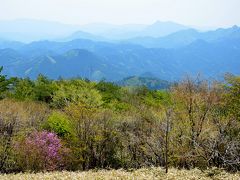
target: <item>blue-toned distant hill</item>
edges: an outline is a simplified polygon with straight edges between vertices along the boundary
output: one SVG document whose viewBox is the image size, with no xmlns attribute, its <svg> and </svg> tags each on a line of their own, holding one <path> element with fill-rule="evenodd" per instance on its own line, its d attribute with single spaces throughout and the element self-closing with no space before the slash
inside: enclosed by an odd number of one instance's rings
<svg viewBox="0 0 240 180">
<path fill-rule="evenodd" d="M 80 28 L 84 31 L 99 35 L 104 38 L 110 40 L 116 40 L 127 39 L 137 37 L 143 37 L 147 36 L 154 37 L 162 37 L 181 30 L 188 29 L 189 27 L 173 22 L 167 21 L 168 22 L 157 21 L 154 23 L 149 25 L 137 24 L 114 25 L 106 24 L 91 24 L 83 26 Z"/>
<path fill-rule="evenodd" d="M 18 19 L 16 20 L 0 21 L 0 38 L 7 39 L 13 41 L 29 42 L 38 40 L 47 39 L 53 39 L 62 37 L 72 33 L 79 30 L 80 27 L 76 25 L 70 25 L 52 21 L 37 20 L 29 19 Z"/>
<path fill-rule="evenodd" d="M 137 37 L 126 41 L 124 42 L 130 43 L 142 45 L 142 46 L 150 48 L 176 48 L 183 47 L 192 43 L 197 40 L 203 40 L 207 42 L 215 42 L 220 41 L 226 39 L 239 39 L 240 37 L 240 28 L 237 26 L 233 26 L 232 28 L 224 29 L 221 28 L 213 31 L 204 32 L 200 32 L 194 29 L 190 29 L 184 30 L 179 31 L 164 37 L 157 38 L 151 37 Z"/>
<path fill-rule="evenodd" d="M 144 36 L 157 37 L 161 37 L 177 32 L 181 30 L 189 29 L 189 27 L 176 23 L 168 21 L 167 22 L 157 21 L 153 24 L 148 26 L 137 34 L 140 36 Z"/>
<path fill-rule="evenodd" d="M 117 82 L 115 83 L 121 86 L 126 86 L 141 87 L 143 86 L 153 90 L 162 89 L 166 89 L 170 88 L 171 84 L 170 82 L 156 78 L 152 77 L 144 77 L 133 76 L 125 78 L 124 79 Z"/>
<path fill-rule="evenodd" d="M 19 41 L 14 41 L 0 40 L 0 49 L 8 48 L 17 49 L 22 48 L 20 47 L 24 46 L 24 43 L 18 42 Z"/>
<path fill-rule="evenodd" d="M 208 78 L 219 78 L 228 72 L 235 74 L 240 74 L 240 44 L 239 29 L 237 26 L 227 29 L 221 29 L 214 31 L 202 33 L 197 32 L 198 36 L 194 36 L 193 40 L 181 45 L 177 48 L 147 48 L 141 45 L 136 45 L 129 43 L 115 43 L 94 41 L 85 39 L 76 39 L 72 41 L 65 42 L 43 41 L 38 41 L 27 44 L 17 43 L 3 43 L 0 52 L 0 66 L 3 65 L 5 73 L 11 76 L 29 77 L 34 78 L 40 73 L 44 74 L 52 78 L 65 77 L 67 78 L 79 76 L 94 80 L 99 80 L 104 79 L 112 81 L 117 81 L 130 76 L 141 76 L 144 74 L 152 74 L 148 77 L 154 77 L 170 81 L 174 81 L 179 79 L 186 75 L 195 75 L 199 73 Z M 182 36 L 176 36 L 177 33 L 169 36 L 182 38 Z"/>
<path fill-rule="evenodd" d="M 96 41 L 103 41 L 105 40 L 106 42 L 106 38 L 99 36 L 89 33 L 82 31 L 78 31 L 76 32 L 75 32 L 72 34 L 64 38 L 59 39 L 59 41 L 71 41 L 77 39 L 86 39 Z"/>
</svg>

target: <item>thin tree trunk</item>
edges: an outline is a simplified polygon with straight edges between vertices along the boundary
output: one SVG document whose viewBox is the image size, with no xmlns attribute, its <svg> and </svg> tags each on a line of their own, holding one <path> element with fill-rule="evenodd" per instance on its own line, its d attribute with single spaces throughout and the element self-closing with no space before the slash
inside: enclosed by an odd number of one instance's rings
<svg viewBox="0 0 240 180">
<path fill-rule="evenodd" d="M 168 148 L 169 141 L 168 143 L 169 137 L 168 139 L 169 133 L 169 118 L 170 114 L 171 113 L 167 112 L 167 121 L 166 124 L 167 122 L 166 127 L 165 144 L 165 172 L 168 173 L 168 150 L 169 146 Z"/>
</svg>

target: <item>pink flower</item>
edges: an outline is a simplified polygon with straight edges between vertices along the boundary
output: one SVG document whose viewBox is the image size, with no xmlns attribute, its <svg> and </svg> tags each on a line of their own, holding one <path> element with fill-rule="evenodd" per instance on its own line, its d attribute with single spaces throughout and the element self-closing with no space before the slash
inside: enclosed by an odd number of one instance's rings
<svg viewBox="0 0 240 180">
<path fill-rule="evenodd" d="M 43 131 L 41 132 L 35 132 L 31 133 L 25 140 L 24 143 L 25 149 L 24 147 L 25 154 L 34 159 L 34 158 L 41 162 L 44 170 L 55 170 L 61 168 L 61 167 L 63 163 L 63 159 L 64 153 L 68 153 L 68 149 L 63 147 L 61 141 L 55 133 L 47 132 L 48 131 Z"/>
</svg>

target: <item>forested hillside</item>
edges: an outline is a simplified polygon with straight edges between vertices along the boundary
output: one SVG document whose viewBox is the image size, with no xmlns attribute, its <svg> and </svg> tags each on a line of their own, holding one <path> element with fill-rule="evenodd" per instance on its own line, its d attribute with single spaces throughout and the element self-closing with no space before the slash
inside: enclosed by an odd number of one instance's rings
<svg viewBox="0 0 240 180">
<path fill-rule="evenodd" d="M 214 166 L 231 171 L 239 170 L 240 133 L 240 102 L 240 78 L 227 74 L 225 82 L 209 81 L 189 77 L 174 85 L 168 90 L 150 90 L 143 87 L 136 88 L 118 86 L 104 81 L 96 82 L 81 79 L 57 80 L 51 80 L 40 74 L 35 80 L 16 78 L 10 78 L 0 74 L 0 172 L 16 172 L 68 170 L 86 170 L 98 168 L 137 168 L 153 166 L 166 166 L 191 169 L 197 167 L 203 169 Z"/>
<path fill-rule="evenodd" d="M 169 89 L 171 85 L 171 83 L 167 81 L 161 80 L 157 78 L 151 77 L 144 77 L 132 76 L 130 77 L 124 78 L 123 80 L 116 82 L 116 84 L 121 86 L 138 87 L 146 87 L 152 90 Z"/>
</svg>

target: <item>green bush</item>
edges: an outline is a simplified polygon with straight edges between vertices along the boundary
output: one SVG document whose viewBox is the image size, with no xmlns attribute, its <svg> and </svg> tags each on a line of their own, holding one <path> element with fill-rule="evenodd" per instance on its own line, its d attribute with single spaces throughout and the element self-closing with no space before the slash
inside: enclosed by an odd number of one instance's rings
<svg viewBox="0 0 240 180">
<path fill-rule="evenodd" d="M 43 125 L 43 129 L 53 132 L 55 132 L 58 136 L 62 137 L 66 137 L 70 136 L 74 134 L 74 131 L 70 121 L 67 116 L 60 112 L 53 112 L 48 118 L 46 122 Z"/>
</svg>

